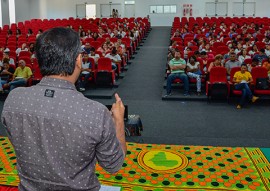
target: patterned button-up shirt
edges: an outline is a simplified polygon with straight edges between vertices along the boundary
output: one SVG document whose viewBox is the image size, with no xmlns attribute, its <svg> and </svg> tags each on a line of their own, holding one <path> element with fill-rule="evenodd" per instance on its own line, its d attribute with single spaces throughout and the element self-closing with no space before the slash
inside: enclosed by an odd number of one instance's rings
<svg viewBox="0 0 270 191">
<path fill-rule="evenodd" d="M 119 142 L 116 137 L 116 133 L 114 123 L 110 113 L 106 107 L 99 103 L 88 99 L 76 90 L 74 85 L 68 81 L 52 78 L 44 77 L 40 83 L 35 86 L 24 88 L 17 88 L 11 91 L 5 102 L 2 114 L 2 121 L 6 128 L 10 139 L 15 149 L 17 160 L 17 167 L 20 179 L 19 189 L 30 191 L 57 190 L 99 190 L 100 185 L 95 174 L 95 168 L 96 160 L 106 170 L 111 173 L 115 173 L 121 168 L 124 159 L 124 155 Z"/>
</svg>

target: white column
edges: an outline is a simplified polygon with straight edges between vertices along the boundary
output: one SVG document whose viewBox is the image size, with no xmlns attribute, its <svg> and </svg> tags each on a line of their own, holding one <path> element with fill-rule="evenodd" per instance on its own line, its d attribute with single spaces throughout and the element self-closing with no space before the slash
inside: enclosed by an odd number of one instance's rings
<svg viewBox="0 0 270 191">
<path fill-rule="evenodd" d="M 4 26 L 3 25 L 2 20 L 2 1 L 0 0 L 0 27 Z"/>
<path fill-rule="evenodd" d="M 9 12 L 10 24 L 15 23 L 16 23 L 16 20 L 15 17 L 16 19 L 15 14 L 15 0 L 9 0 Z"/>
</svg>

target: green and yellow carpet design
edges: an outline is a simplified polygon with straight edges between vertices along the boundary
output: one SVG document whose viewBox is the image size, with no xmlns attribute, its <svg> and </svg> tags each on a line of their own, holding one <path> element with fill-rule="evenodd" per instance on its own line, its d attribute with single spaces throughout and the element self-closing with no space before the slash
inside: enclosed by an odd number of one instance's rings
<svg viewBox="0 0 270 191">
<path fill-rule="evenodd" d="M 264 148 L 219 147 L 197 146 L 160 145 L 150 144 L 144 144 L 128 143 L 128 152 L 122 169 L 117 174 L 111 175 L 105 172 L 101 167 L 97 165 L 96 170 L 96 174 L 103 185 L 112 185 L 121 187 L 125 191 L 175 191 L 190 190 L 194 191 L 211 190 L 227 190 L 229 191 L 248 190 L 270 191 L 270 149 Z M 12 146 L 7 138 L 0 137 L 0 184 L 14 186 L 18 185 L 19 180 L 15 166 L 16 160 Z"/>
</svg>

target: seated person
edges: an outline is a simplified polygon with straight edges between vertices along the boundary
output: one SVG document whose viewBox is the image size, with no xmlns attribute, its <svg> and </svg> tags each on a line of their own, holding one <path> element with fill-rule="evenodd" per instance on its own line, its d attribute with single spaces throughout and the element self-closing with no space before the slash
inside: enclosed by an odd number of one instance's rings
<svg viewBox="0 0 270 191">
<path fill-rule="evenodd" d="M 92 46 L 90 52 L 89 57 L 93 58 L 95 60 L 95 64 L 99 63 L 98 62 L 99 57 L 100 58 L 99 54 L 96 54 L 95 52 L 95 48 L 93 47 Z"/>
<path fill-rule="evenodd" d="M 252 61 L 251 63 L 246 63 L 248 68 L 248 71 L 251 72 L 252 68 L 256 67 L 260 67 L 260 63 L 258 58 L 254 58 L 253 56 Z"/>
<path fill-rule="evenodd" d="M 27 44 L 25 43 L 23 43 L 20 48 L 17 48 L 16 51 L 16 55 L 19 56 L 20 52 L 23 51 L 28 51 Z"/>
<path fill-rule="evenodd" d="M 117 71 L 119 63 L 121 64 L 122 61 L 121 58 L 117 53 L 117 51 L 115 47 L 114 47 L 111 52 L 111 53 L 106 54 L 105 56 L 106 58 L 110 58 L 112 62 L 112 69 Z"/>
<path fill-rule="evenodd" d="M 241 109 L 244 105 L 246 102 L 246 98 L 247 98 L 253 102 L 254 102 L 259 98 L 255 96 L 254 97 L 250 89 L 249 84 L 250 82 L 251 84 L 253 80 L 251 75 L 249 71 L 247 71 L 247 65 L 245 64 L 241 64 L 241 71 L 236 72 L 234 75 L 233 79 L 234 85 L 236 90 L 240 90 L 242 91 L 242 95 L 239 104 L 237 105 L 237 109 Z"/>
<path fill-rule="evenodd" d="M 188 63 L 187 64 L 187 75 L 191 78 L 196 78 L 197 94 L 198 95 L 202 94 L 201 93 L 201 74 L 202 74 L 200 70 L 200 63 L 198 62 L 197 61 L 195 56 L 191 56 Z"/>
<path fill-rule="evenodd" d="M 214 62 L 211 62 L 208 68 L 208 73 L 210 73 L 211 69 L 214 67 L 223 67 L 222 61 L 223 57 L 221 54 L 217 54 L 219 55 L 216 55 L 214 59 L 215 59 Z"/>
<path fill-rule="evenodd" d="M 242 66 L 241 65 L 241 64 L 236 58 L 236 53 L 234 52 L 230 52 L 230 59 L 225 63 L 225 67 L 227 70 L 227 79 L 230 80 L 230 74 L 231 68 L 238 67 Z"/>
<path fill-rule="evenodd" d="M 3 85 L 5 86 L 2 87 L 6 88 L 10 87 L 10 91 L 16 88 L 17 87 L 21 86 L 25 86 L 27 84 L 27 80 L 32 76 L 32 72 L 30 68 L 26 66 L 26 64 L 24 60 L 19 60 L 19 65 L 16 69 L 13 76 L 12 81 L 9 82 Z"/>
<path fill-rule="evenodd" d="M 188 77 L 185 72 L 186 66 L 186 62 L 185 60 L 181 58 L 181 55 L 179 51 L 177 50 L 176 49 L 174 57 L 171 61 L 170 59 L 169 65 L 171 72 L 168 77 L 167 80 L 167 85 L 166 89 L 167 93 L 164 97 L 167 97 L 171 95 L 171 85 L 175 79 L 180 79 L 183 81 L 184 85 L 184 96 L 188 96 L 189 94 L 189 82 Z"/>
<path fill-rule="evenodd" d="M 3 66 L 3 63 L 4 59 L 8 59 L 9 60 L 9 64 L 16 66 L 15 65 L 14 59 L 9 57 L 9 54 L 10 50 L 8 48 L 4 50 L 3 55 L 2 61 L 0 61 L 0 66 Z"/>
<path fill-rule="evenodd" d="M 269 80 L 270 78 L 270 55 L 267 60 L 263 63 L 262 67 L 265 67 L 267 69 L 268 73 Z"/>
<path fill-rule="evenodd" d="M 91 72 L 92 64 L 96 64 L 89 61 L 89 57 L 87 53 L 84 53 L 83 55 L 82 62 L 82 66 L 81 73 L 77 81 L 77 84 L 79 88 L 79 91 L 85 91 L 85 87 L 88 81 L 88 80 L 91 76 Z"/>
<path fill-rule="evenodd" d="M 8 61 L 8 59 L 4 59 L 3 64 L 3 65 L 0 70 L 0 83 L 1 81 L 0 91 L 4 91 L 3 90 L 2 86 L 7 83 L 8 83 L 11 78 L 12 80 L 12 77 L 15 71 L 13 67 L 10 67 L 10 65 Z"/>
<path fill-rule="evenodd" d="M 90 54 L 91 47 L 89 42 L 86 42 L 85 45 L 82 50 L 84 51 L 82 52 L 87 52 L 85 53 Z"/>
<path fill-rule="evenodd" d="M 265 53 L 265 49 L 261 48 L 263 49 L 260 49 L 259 54 L 255 54 L 253 58 L 254 60 L 258 60 L 259 62 L 260 67 L 262 64 L 262 62 L 263 60 L 268 58 Z"/>
<path fill-rule="evenodd" d="M 110 41 L 110 38 L 108 37 L 106 37 L 106 41 L 105 42 L 109 49 L 111 49 L 114 45 L 114 43 Z"/>
<path fill-rule="evenodd" d="M 238 59 L 241 64 L 244 63 L 244 60 L 252 57 L 247 54 L 247 50 L 246 49 L 242 49 L 244 50 L 241 50 L 239 54 Z"/>
<path fill-rule="evenodd" d="M 99 51 L 100 51 L 104 57 L 106 54 L 106 52 L 110 51 L 110 48 L 107 47 L 109 46 L 105 43 L 104 43 L 96 50 Z"/>
<path fill-rule="evenodd" d="M 204 51 L 203 50 L 200 54 L 200 57 L 198 58 L 201 58 L 203 62 L 203 65 L 204 67 L 200 69 L 203 70 L 205 72 L 207 72 L 207 64 L 208 56 L 206 52 Z"/>
<path fill-rule="evenodd" d="M 249 55 L 253 56 L 253 55 L 258 53 L 259 51 L 257 45 L 254 44 L 251 49 L 248 53 Z"/>
</svg>

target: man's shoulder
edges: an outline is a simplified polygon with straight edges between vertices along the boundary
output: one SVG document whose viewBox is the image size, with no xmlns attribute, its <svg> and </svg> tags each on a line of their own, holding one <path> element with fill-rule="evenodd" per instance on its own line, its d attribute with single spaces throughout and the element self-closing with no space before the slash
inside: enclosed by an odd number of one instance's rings
<svg viewBox="0 0 270 191">
<path fill-rule="evenodd" d="M 25 66 L 26 69 L 31 71 L 31 68 L 27 66 Z"/>
<path fill-rule="evenodd" d="M 23 98 L 29 97 L 25 95 L 32 94 L 29 91 L 29 87 L 19 87 L 17 88 L 16 88 L 11 91 L 10 92 L 7 97 L 5 103 L 5 104 L 9 104 L 12 100 L 21 100 Z"/>
<path fill-rule="evenodd" d="M 236 71 L 238 72 L 235 72 L 234 76 L 239 76 L 237 75 L 241 74 L 241 71 Z"/>
</svg>

